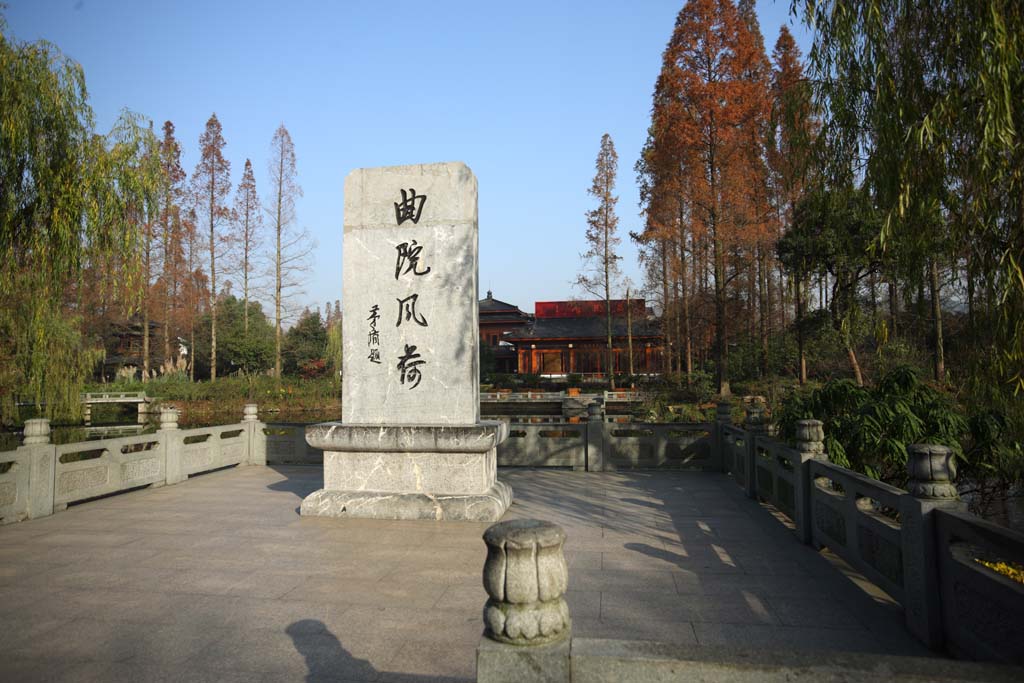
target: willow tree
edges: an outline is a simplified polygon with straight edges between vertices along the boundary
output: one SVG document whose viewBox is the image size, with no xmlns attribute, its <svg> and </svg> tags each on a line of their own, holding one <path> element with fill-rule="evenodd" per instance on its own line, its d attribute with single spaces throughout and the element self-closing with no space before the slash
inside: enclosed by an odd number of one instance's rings
<svg viewBox="0 0 1024 683">
<path fill-rule="evenodd" d="M 615 390 L 613 337 L 611 304 L 612 292 L 619 274 L 618 261 L 622 258 L 615 253 L 620 240 L 616 235 L 619 220 L 614 209 L 619 198 L 614 194 L 617 172 L 618 157 L 611 136 L 606 133 L 602 136 L 596 162 L 596 172 L 588 193 L 597 200 L 598 206 L 586 214 L 587 221 L 586 240 L 589 248 L 583 255 L 585 272 L 578 276 L 576 284 L 592 294 L 601 297 L 605 303 L 606 333 L 606 372 L 611 389 Z"/>
<path fill-rule="evenodd" d="M 81 290 L 79 280 L 87 263 L 111 256 L 127 264 L 124 277 L 138 278 L 139 211 L 155 186 L 150 165 L 143 161 L 155 151 L 155 138 L 138 116 L 125 112 L 109 136 L 95 135 L 82 67 L 47 42 L 23 43 L 6 36 L 6 24 L 0 16 L 0 188 L 0 343 L 0 417 L 7 422 L 18 419 L 17 399 L 31 401 L 48 416 L 65 418 L 80 415 L 79 391 L 103 353 L 98 343 L 82 334 L 80 308 L 66 293 Z"/>
<path fill-rule="evenodd" d="M 831 172 L 861 175 L 885 218 L 876 241 L 879 247 L 917 255 L 934 289 L 933 306 L 939 301 L 936 260 L 948 260 L 950 249 L 969 249 L 986 274 L 992 293 L 989 312 L 996 322 L 991 367 L 1017 390 L 1024 388 L 1024 139 L 1024 5 L 1017 0 L 907 2 L 903 0 L 793 0 L 793 10 L 801 9 L 815 32 L 810 58 L 812 76 L 820 85 L 817 94 L 826 112 L 824 123 Z M 969 269 L 968 284 L 976 274 Z"/>
</svg>

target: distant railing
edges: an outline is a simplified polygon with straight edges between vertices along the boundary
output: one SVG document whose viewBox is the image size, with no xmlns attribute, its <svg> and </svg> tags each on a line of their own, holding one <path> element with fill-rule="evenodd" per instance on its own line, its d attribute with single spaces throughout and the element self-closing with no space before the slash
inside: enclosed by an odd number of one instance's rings
<svg viewBox="0 0 1024 683">
<path fill-rule="evenodd" d="M 629 422 L 617 424 L 604 424 L 600 444 L 603 461 L 602 470 L 635 469 L 691 469 L 717 471 L 722 469 L 720 455 L 713 450 L 712 439 L 713 424 L 708 423 L 645 423 Z"/>
<path fill-rule="evenodd" d="M 151 400 L 144 392 L 91 392 L 80 394 L 80 399 L 82 403 L 108 403 L 129 402 L 134 403 L 143 402 L 147 402 Z"/>
<path fill-rule="evenodd" d="M 497 446 L 497 460 L 499 466 L 556 467 L 567 467 L 582 471 L 587 468 L 588 423 L 548 423 L 546 424 L 511 424 L 508 438 Z"/>
<path fill-rule="evenodd" d="M 556 392 L 538 391 L 511 392 L 493 391 L 491 392 L 480 392 L 480 401 L 485 402 L 515 402 L 538 401 L 560 401 L 568 395 L 563 391 Z"/>
</svg>

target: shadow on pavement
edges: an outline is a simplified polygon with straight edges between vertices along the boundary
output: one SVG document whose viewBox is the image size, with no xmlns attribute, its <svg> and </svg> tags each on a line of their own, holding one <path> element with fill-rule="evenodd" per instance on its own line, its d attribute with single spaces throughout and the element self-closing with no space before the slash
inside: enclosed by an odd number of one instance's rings
<svg viewBox="0 0 1024 683">
<path fill-rule="evenodd" d="M 378 670 L 367 660 L 355 657 L 343 647 L 338 638 L 320 620 L 304 619 L 290 624 L 285 631 L 292 639 L 295 648 L 304 657 L 307 670 L 306 683 L 314 683 L 335 679 L 376 680 L 383 673 Z M 390 673 L 388 680 L 416 683 L 463 683 L 465 679 L 460 678 L 429 676 L 401 673 Z"/>
</svg>

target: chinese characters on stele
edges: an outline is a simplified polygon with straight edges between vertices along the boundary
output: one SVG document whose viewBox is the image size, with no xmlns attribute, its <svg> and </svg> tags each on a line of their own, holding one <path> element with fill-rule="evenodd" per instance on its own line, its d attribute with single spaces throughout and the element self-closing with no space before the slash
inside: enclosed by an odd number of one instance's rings
<svg viewBox="0 0 1024 683">
<path fill-rule="evenodd" d="M 396 257 L 394 276 L 396 281 L 406 277 L 413 280 L 431 273 L 431 267 L 421 263 L 421 254 L 424 247 L 414 239 L 395 245 Z M 415 390 L 422 378 L 421 366 L 428 364 L 417 351 L 417 344 L 404 343 L 404 353 L 398 357 L 396 367 L 399 372 L 399 383 Z M 397 226 L 409 221 L 415 226 L 420 219 L 427 197 L 416 193 L 414 188 L 400 190 L 401 201 L 394 203 Z M 415 292 L 404 298 L 396 298 L 397 308 L 396 329 L 404 323 L 411 323 L 423 327 L 429 327 L 427 319 L 417 309 L 420 293 Z M 381 364 L 379 321 L 381 317 L 379 304 L 374 303 L 369 310 L 368 359 L 370 363 Z"/>
</svg>

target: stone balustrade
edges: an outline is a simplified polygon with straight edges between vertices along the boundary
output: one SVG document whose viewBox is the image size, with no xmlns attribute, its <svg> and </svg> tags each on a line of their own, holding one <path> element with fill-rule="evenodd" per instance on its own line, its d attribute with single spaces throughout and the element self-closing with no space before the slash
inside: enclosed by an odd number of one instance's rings
<svg viewBox="0 0 1024 683">
<path fill-rule="evenodd" d="M 12 452 L 0 453 L 0 523 L 8 523 L 47 516 L 64 509 L 70 504 L 140 487 L 177 484 L 192 475 L 229 466 L 266 464 L 266 425 L 259 421 L 257 405 L 246 405 L 241 423 L 181 430 L 178 425 L 178 411 L 170 407 L 160 408 L 158 429 L 155 433 L 64 444 L 52 444 L 49 419 L 32 419 L 26 421 L 22 446 Z"/>
<path fill-rule="evenodd" d="M 794 445 L 785 444 L 768 435 L 763 410 L 751 405 L 742 426 L 732 424 L 729 403 L 718 404 L 714 422 L 677 424 L 606 423 L 602 403 L 593 403 L 586 423 L 511 424 L 512 436 L 498 452 L 499 464 L 554 465 L 595 472 L 634 467 L 650 468 L 681 467 L 729 473 L 750 498 L 766 501 L 792 520 L 797 540 L 831 550 L 903 604 L 907 628 L 929 647 L 968 656 L 1022 663 L 1024 587 L 990 569 L 997 562 L 1024 564 L 1024 535 L 969 515 L 955 493 L 956 461 L 950 448 L 932 444 L 908 445 L 908 490 L 890 486 L 828 462 L 821 421 L 801 420 Z M 157 433 L 61 445 L 52 444 L 48 420 L 27 420 L 24 442 L 17 450 L 0 454 L 0 524 L 46 516 L 74 502 L 138 487 L 176 484 L 196 473 L 233 465 L 323 461 L 307 444 L 299 425 L 263 425 L 255 405 L 247 405 L 240 423 L 193 429 L 179 429 L 177 410 L 161 408 Z M 545 526 L 520 529 L 509 538 L 531 538 L 522 553 L 492 532 L 488 563 L 504 557 L 506 573 L 521 558 L 561 552 L 560 532 Z M 498 579 L 491 577 L 493 633 L 530 641 L 535 631 L 506 616 L 524 610 L 503 606 Z M 536 634 L 551 636 L 553 626 L 537 621 Z M 496 638 L 490 638 L 489 652 L 498 653 Z M 499 628 L 497 613 L 506 617 Z"/>
</svg>

